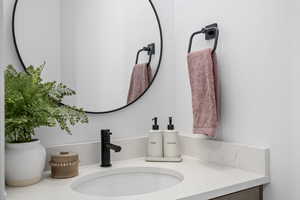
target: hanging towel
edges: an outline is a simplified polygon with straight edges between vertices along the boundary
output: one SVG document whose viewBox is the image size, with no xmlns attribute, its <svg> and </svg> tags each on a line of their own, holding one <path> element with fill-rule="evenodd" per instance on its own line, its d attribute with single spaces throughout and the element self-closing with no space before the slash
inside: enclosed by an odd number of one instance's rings
<svg viewBox="0 0 300 200">
<path fill-rule="evenodd" d="M 218 124 L 218 110 L 217 93 L 218 95 L 217 86 L 218 86 L 216 73 L 217 69 L 217 64 L 215 55 L 212 55 L 212 50 L 210 49 L 203 50 L 191 53 L 188 56 L 188 66 L 192 96 L 193 120 L 193 130 L 194 134 L 204 134 L 208 136 L 215 137 L 216 131 Z"/>
<path fill-rule="evenodd" d="M 152 80 L 152 71 L 151 66 L 146 63 L 144 64 L 136 64 L 133 69 L 131 77 L 130 85 L 128 95 L 127 102 L 128 104 L 134 101 L 135 100 L 149 87 Z"/>
</svg>

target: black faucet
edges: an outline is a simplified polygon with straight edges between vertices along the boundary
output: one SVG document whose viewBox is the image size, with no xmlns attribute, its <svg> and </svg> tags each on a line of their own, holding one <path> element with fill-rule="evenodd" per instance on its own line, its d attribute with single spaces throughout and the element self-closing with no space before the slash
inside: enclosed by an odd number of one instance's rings
<svg viewBox="0 0 300 200">
<path fill-rule="evenodd" d="M 110 151 L 111 149 L 115 151 L 115 152 L 119 152 L 121 151 L 121 147 L 110 143 L 110 137 L 112 134 L 109 129 L 105 129 L 107 130 L 101 130 L 101 163 L 101 167 L 111 167 L 111 160 Z"/>
</svg>

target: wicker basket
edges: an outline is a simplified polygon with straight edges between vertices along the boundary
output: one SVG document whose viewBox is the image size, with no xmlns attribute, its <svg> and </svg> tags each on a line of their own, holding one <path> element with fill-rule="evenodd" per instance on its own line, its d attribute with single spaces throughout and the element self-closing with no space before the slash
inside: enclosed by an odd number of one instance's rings
<svg viewBox="0 0 300 200">
<path fill-rule="evenodd" d="M 51 177 L 53 178 L 60 179 L 71 178 L 79 175 L 79 158 L 78 154 L 70 152 L 60 152 L 60 153 L 52 155 L 49 163 L 51 167 Z"/>
</svg>

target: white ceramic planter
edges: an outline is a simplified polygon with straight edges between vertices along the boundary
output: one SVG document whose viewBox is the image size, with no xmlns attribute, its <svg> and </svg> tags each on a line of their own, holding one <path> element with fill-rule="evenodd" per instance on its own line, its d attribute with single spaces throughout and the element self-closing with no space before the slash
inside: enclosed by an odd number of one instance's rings
<svg viewBox="0 0 300 200">
<path fill-rule="evenodd" d="M 40 144 L 40 141 L 35 141 L 28 143 L 7 143 L 6 146 L 5 170 L 6 174 L 6 184 L 10 186 L 15 186 L 19 187 L 31 185 L 36 183 L 40 181 L 41 179 L 45 164 L 46 154 L 45 148 Z"/>
</svg>

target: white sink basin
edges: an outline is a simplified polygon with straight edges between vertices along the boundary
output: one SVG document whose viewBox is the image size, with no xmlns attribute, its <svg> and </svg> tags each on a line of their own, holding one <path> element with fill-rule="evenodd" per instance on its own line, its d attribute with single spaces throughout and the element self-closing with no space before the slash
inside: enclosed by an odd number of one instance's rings
<svg viewBox="0 0 300 200">
<path fill-rule="evenodd" d="M 140 167 L 138 168 L 123 168 L 110 170 L 103 172 L 95 173 L 78 179 L 71 185 L 72 189 L 76 191 L 87 195 L 102 196 L 111 197 L 126 196 L 144 194 L 153 192 L 171 187 L 183 181 L 184 178 L 183 175 L 175 171 L 166 169 L 158 168 L 154 168 Z"/>
</svg>

